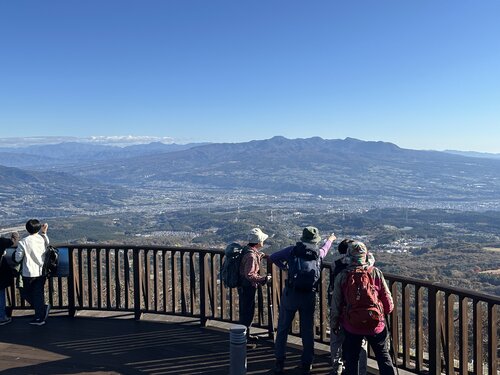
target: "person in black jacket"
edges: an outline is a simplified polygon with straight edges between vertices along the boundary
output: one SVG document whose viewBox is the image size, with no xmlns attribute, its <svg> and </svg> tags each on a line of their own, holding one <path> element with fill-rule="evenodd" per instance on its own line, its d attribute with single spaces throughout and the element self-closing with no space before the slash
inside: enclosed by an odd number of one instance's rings
<svg viewBox="0 0 500 375">
<path fill-rule="evenodd" d="M 7 261 L 6 254 L 6 249 L 12 247 L 16 247 L 19 239 L 19 235 L 17 232 L 13 232 L 10 238 L 0 238 L 0 257 L 1 255 L 0 264 L 0 325 L 4 325 L 11 322 L 11 317 L 7 315 L 6 308 L 6 297 L 5 290 L 11 285 L 13 281 L 15 276 L 15 272 L 10 266 Z"/>
</svg>

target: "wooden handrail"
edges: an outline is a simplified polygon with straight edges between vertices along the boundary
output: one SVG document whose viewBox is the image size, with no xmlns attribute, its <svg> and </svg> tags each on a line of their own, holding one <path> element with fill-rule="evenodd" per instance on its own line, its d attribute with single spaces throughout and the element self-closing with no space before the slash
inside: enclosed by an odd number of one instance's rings
<svg viewBox="0 0 500 375">
<path fill-rule="evenodd" d="M 238 320 L 237 290 L 225 288 L 218 279 L 224 252 L 220 249 L 126 245 L 122 244 L 86 245 L 59 244 L 69 249 L 69 262 L 70 276 L 66 278 L 50 278 L 48 292 L 49 303 L 55 308 L 68 309 L 71 316 L 82 310 L 130 311 L 138 321 L 144 313 L 151 313 L 189 316 L 199 318 L 202 325 L 211 320 L 233 322 Z M 495 296 L 455 287 L 440 283 L 390 274 L 386 274 L 396 305 L 394 313 L 390 317 L 391 336 L 399 361 L 398 365 L 409 372 L 439 374 L 443 371 L 448 374 L 488 373 L 497 375 L 499 334 L 498 325 L 500 298 Z M 272 329 L 277 323 L 281 291 L 287 274 L 270 263 L 262 268 L 274 277 L 270 288 L 264 288 L 259 292 L 254 324 L 268 330 L 270 337 L 274 334 Z M 328 304 L 326 298 L 331 265 L 324 263 L 318 296 L 319 301 L 315 319 L 315 340 L 326 345 L 329 341 Z M 9 288 L 9 300 L 12 308 L 24 308 L 24 304 L 15 288 Z M 292 325 L 292 334 L 299 335 L 297 325 Z"/>
</svg>

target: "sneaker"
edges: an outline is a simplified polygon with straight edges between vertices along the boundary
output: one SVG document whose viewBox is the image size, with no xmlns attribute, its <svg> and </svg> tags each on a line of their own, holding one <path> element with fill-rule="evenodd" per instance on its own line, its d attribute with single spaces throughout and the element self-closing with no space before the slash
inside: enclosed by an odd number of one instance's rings
<svg viewBox="0 0 500 375">
<path fill-rule="evenodd" d="M 8 324 L 12 322 L 12 319 L 10 317 L 6 317 L 5 319 L 0 321 L 0 326 Z"/>
<path fill-rule="evenodd" d="M 45 324 L 45 320 L 39 319 L 35 319 L 31 321 L 28 323 L 31 325 L 41 326 Z"/>
<path fill-rule="evenodd" d="M 46 304 L 45 307 L 45 312 L 44 321 L 48 318 L 51 307 L 50 304 Z"/>
<path fill-rule="evenodd" d="M 274 371 L 275 374 L 283 374 L 284 372 L 284 360 L 276 360 Z"/>
<path fill-rule="evenodd" d="M 246 349 L 249 350 L 251 350 L 256 349 L 257 345 L 256 343 L 247 343 L 246 345 Z"/>
</svg>

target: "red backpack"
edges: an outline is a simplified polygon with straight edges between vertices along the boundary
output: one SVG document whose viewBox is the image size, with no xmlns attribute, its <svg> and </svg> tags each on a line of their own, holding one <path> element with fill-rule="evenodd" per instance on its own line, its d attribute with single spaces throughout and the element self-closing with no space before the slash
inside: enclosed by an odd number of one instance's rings
<svg viewBox="0 0 500 375">
<path fill-rule="evenodd" d="M 353 327 L 361 330 L 370 331 L 375 329 L 381 321 L 384 321 L 384 311 L 383 306 L 378 297 L 378 292 L 374 284 L 372 273 L 373 268 L 366 269 L 359 267 L 347 272 L 347 277 L 344 286 L 345 305 L 344 310 L 344 319 Z"/>
</svg>

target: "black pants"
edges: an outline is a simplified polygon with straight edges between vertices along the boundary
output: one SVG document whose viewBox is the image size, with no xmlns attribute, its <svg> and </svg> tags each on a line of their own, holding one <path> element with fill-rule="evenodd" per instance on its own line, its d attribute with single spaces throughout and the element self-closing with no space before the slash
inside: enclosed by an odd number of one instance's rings
<svg viewBox="0 0 500 375">
<path fill-rule="evenodd" d="M 373 350 L 377 361 L 380 375 L 394 375 L 395 372 L 389 351 L 388 331 L 385 327 L 381 333 L 373 335 L 356 335 L 345 331 L 345 339 L 343 347 L 343 351 L 346 363 L 346 375 L 358 375 L 358 361 L 363 338 L 365 337 Z"/>
<path fill-rule="evenodd" d="M 251 325 L 254 317 L 255 307 L 255 300 L 256 288 L 252 286 L 244 286 L 238 288 L 239 300 L 239 323 L 247 327 L 247 337 L 248 337 Z"/>
<path fill-rule="evenodd" d="M 30 278 L 31 277 L 23 277 L 23 287 L 21 290 L 21 296 L 34 308 L 35 312 L 35 319 L 44 320 L 45 314 L 45 304 L 44 287 L 47 277 L 43 276 Z"/>
</svg>

